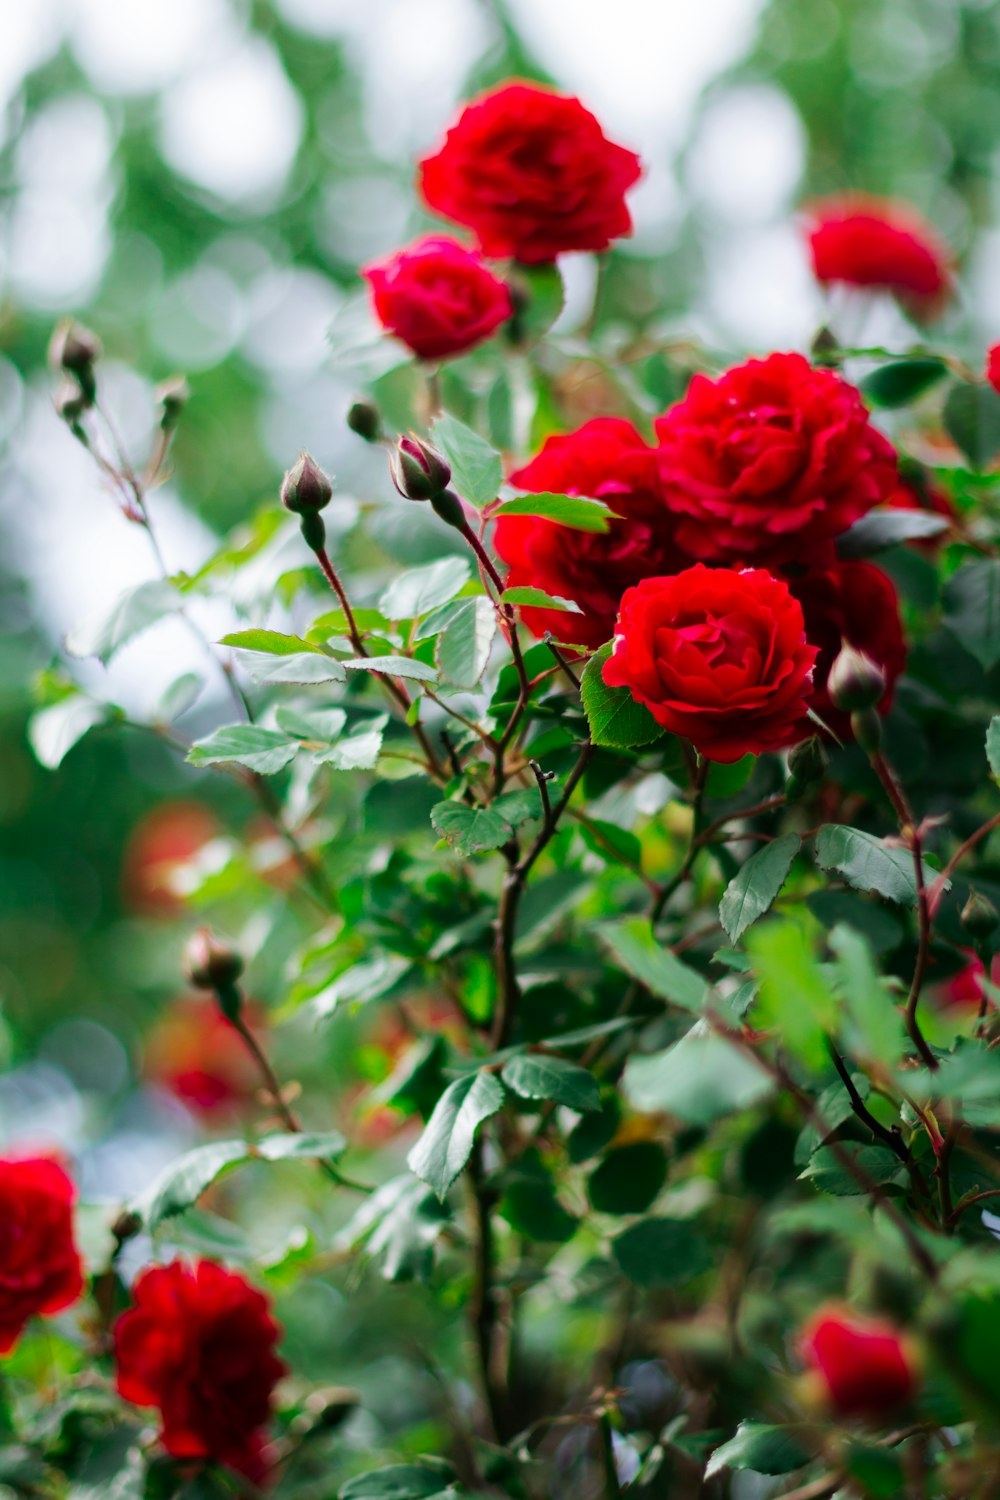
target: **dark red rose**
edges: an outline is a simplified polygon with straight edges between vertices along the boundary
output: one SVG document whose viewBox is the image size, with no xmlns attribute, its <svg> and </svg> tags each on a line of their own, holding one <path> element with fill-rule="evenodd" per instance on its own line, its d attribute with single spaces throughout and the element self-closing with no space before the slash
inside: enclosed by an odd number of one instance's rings
<svg viewBox="0 0 1000 1500">
<path fill-rule="evenodd" d="M 891 707 L 895 682 L 905 667 L 907 652 L 901 625 L 896 590 L 890 578 L 871 562 L 849 561 L 811 570 L 788 581 L 790 590 L 801 603 L 808 642 L 818 649 L 809 706 L 841 740 L 851 739 L 850 715 L 835 709 L 825 689 L 830 670 L 844 642 L 859 650 L 882 669 L 887 688 L 878 703 L 878 712 L 885 715 Z"/>
<path fill-rule="evenodd" d="M 177 1459 L 213 1459 L 259 1481 L 264 1464 L 265 1427 L 271 1417 L 273 1389 L 287 1369 L 273 1351 L 282 1331 L 271 1315 L 269 1300 L 241 1276 L 205 1259 L 191 1266 L 179 1261 L 144 1271 L 133 1286 L 133 1306 L 118 1319 L 114 1330 L 117 1388 L 125 1399 L 141 1406 L 160 1409 L 163 1447 Z"/>
<path fill-rule="evenodd" d="M 887 1416 L 912 1396 L 918 1383 L 918 1371 L 915 1360 L 900 1332 L 888 1322 L 861 1316 L 846 1309 L 827 1307 L 818 1311 L 802 1331 L 800 1349 L 804 1363 L 819 1377 L 826 1399 L 838 1415 L 877 1418 Z"/>
<path fill-rule="evenodd" d="M 250 1104 L 259 1085 L 259 1074 L 242 1038 L 214 1001 L 183 995 L 170 1004 L 151 1031 L 145 1047 L 144 1071 L 147 1078 L 173 1094 L 191 1110 L 209 1119 L 231 1114 Z M 242 1019 L 255 1031 L 261 1031 L 267 1022 L 261 1009 L 251 1003 L 244 1005 Z"/>
<path fill-rule="evenodd" d="M 985 374 L 988 383 L 1000 394 L 1000 343 L 994 345 L 988 350 Z"/>
<path fill-rule="evenodd" d="M 52 1158 L 0 1159 L 0 1355 L 12 1349 L 30 1318 L 60 1311 L 75 1302 L 83 1290 L 83 1274 L 73 1232 L 74 1185 L 60 1164 Z"/>
<path fill-rule="evenodd" d="M 437 153 L 420 163 L 420 185 L 426 204 L 444 216 L 473 230 L 485 255 L 514 258 L 526 264 L 551 262 L 562 251 L 604 251 L 613 239 L 630 233 L 632 225 L 623 195 L 642 175 L 638 156 L 606 139 L 596 118 L 578 100 L 531 83 L 511 81 L 467 104 Z"/>
<path fill-rule="evenodd" d="M 626 592 L 621 602 L 613 653 L 603 668 L 604 681 L 611 687 L 627 687 L 665 729 L 687 738 L 709 761 L 734 762 L 746 754 L 784 748 L 811 733 L 803 716 L 811 685 L 815 648 L 807 644 L 802 609 L 785 584 L 763 570 L 710 569 L 700 564 L 672 577 L 648 578 Z"/>
<path fill-rule="evenodd" d="M 430 236 L 362 270 L 370 285 L 375 312 L 382 326 L 397 337 L 422 359 L 438 359 L 465 351 L 492 335 L 513 313 L 509 288 L 489 270 L 479 255 L 449 238 Z"/>
<path fill-rule="evenodd" d="M 678 518 L 677 541 L 684 550 L 699 559 L 736 565 L 818 561 L 832 555 L 832 540 L 868 510 L 886 499 L 897 483 L 896 459 L 891 445 L 870 423 L 859 393 L 832 371 L 812 368 L 801 354 L 777 354 L 733 368 L 717 380 L 696 374 L 684 399 L 657 421 L 660 477 L 665 501 Z"/>
<path fill-rule="evenodd" d="M 971 950 L 964 950 L 968 959 L 966 966 L 932 990 L 932 995 L 941 1009 L 959 1012 L 969 1012 L 974 1016 L 980 1011 L 984 996 L 984 980 L 986 972 L 982 960 Z M 991 984 L 1000 983 L 1000 955 L 996 954 L 991 959 L 989 979 Z M 986 1008 L 992 1011 L 995 1007 L 991 1000 Z"/>
<path fill-rule="evenodd" d="M 687 563 L 672 541 L 673 523 L 658 493 L 655 454 L 629 422 L 614 417 L 590 420 L 573 433 L 548 438 L 537 456 L 510 476 L 511 484 L 532 492 L 554 491 L 603 500 L 622 519 L 611 522 L 606 533 L 585 532 L 535 518 L 506 517 L 497 521 L 495 548 L 509 566 L 508 587 L 533 586 L 578 604 L 583 615 L 529 607 L 520 612 L 529 629 L 539 637 L 549 630 L 558 639 L 595 647 L 611 639 L 619 602 L 625 589 L 647 575 L 673 572 Z"/>
<path fill-rule="evenodd" d="M 939 311 L 951 287 L 949 254 L 932 229 L 909 205 L 862 195 L 850 195 L 813 204 L 810 214 L 809 242 L 815 276 L 823 285 L 837 282 L 859 287 L 884 289 L 893 293 L 913 312 L 926 318 Z"/>
</svg>

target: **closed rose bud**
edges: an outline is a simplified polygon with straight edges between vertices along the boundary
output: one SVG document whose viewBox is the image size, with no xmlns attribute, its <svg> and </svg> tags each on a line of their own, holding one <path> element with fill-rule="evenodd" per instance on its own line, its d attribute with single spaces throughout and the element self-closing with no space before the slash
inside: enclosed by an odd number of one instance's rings
<svg viewBox="0 0 1000 1500">
<path fill-rule="evenodd" d="M 914 1395 L 919 1383 L 919 1364 L 905 1336 L 889 1321 L 865 1317 L 837 1307 L 822 1307 L 801 1331 L 800 1351 L 803 1361 L 817 1379 L 825 1401 L 839 1417 L 886 1418 Z"/>
<path fill-rule="evenodd" d="M 834 661 L 827 680 L 827 692 L 835 707 L 844 712 L 852 712 L 874 708 L 884 694 L 886 686 L 885 674 L 880 666 L 864 653 L 845 643 Z"/>
<path fill-rule="evenodd" d="M 411 434 L 400 438 L 389 459 L 390 475 L 397 490 L 406 498 L 418 501 L 431 500 L 445 492 L 451 478 L 451 469 L 442 455 L 429 443 Z"/>
<path fill-rule="evenodd" d="M 352 404 L 348 411 L 346 419 L 349 429 L 368 443 L 375 443 L 380 439 L 382 431 L 381 416 L 378 409 L 373 403 L 366 401 L 357 401 Z"/>
<path fill-rule="evenodd" d="M 91 404 L 76 381 L 68 380 L 62 383 L 55 397 L 55 407 L 57 415 L 72 427 L 79 423 L 80 419 Z"/>
<path fill-rule="evenodd" d="M 244 968 L 243 960 L 235 951 L 215 937 L 208 928 L 201 928 L 193 934 L 187 945 L 184 962 L 184 969 L 187 979 L 197 988 L 216 990 L 231 987 L 240 977 Z"/>
<path fill-rule="evenodd" d="M 296 463 L 285 474 L 280 493 L 281 502 L 288 511 L 301 516 L 315 515 L 329 503 L 333 492 L 333 486 L 329 477 L 316 463 L 308 453 L 302 453 Z"/>
<path fill-rule="evenodd" d="M 960 920 L 963 927 L 970 936 L 978 940 L 987 940 L 996 930 L 1000 917 L 995 906 L 989 899 L 978 892 L 971 890 L 969 897 L 960 914 Z"/>
<path fill-rule="evenodd" d="M 87 371 L 100 357 L 102 350 L 101 342 L 92 331 L 71 319 L 66 319 L 57 326 L 49 346 L 49 357 L 52 368 L 65 370 L 78 376 Z"/>
<path fill-rule="evenodd" d="M 190 389 L 186 380 L 183 376 L 178 375 L 170 378 L 157 386 L 155 394 L 161 409 L 160 428 L 165 433 L 172 432 L 176 426 L 182 412 L 190 397 Z"/>
</svg>

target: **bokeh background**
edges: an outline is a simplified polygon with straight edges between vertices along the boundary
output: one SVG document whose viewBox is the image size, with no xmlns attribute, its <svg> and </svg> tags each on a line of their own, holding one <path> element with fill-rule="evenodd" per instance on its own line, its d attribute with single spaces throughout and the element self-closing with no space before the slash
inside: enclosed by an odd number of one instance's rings
<svg viewBox="0 0 1000 1500">
<path fill-rule="evenodd" d="M 356 270 L 428 227 L 413 191 L 413 162 L 438 140 L 463 96 L 516 72 L 580 93 L 613 138 L 641 152 L 648 173 L 634 197 L 635 237 L 614 247 L 593 325 L 609 352 L 628 339 L 704 346 L 720 355 L 808 345 L 829 310 L 810 279 L 797 210 L 812 197 L 850 187 L 907 198 L 932 220 L 964 265 L 961 297 L 943 333 L 975 363 L 1000 333 L 1000 6 L 988 0 L 487 0 L 33 0 L 3 7 L 0 76 L 3 190 L 0 238 L 0 505 L 3 629 L 0 670 L 0 1139 L 59 1141 L 75 1154 L 84 1198 L 97 1204 L 125 1199 L 214 1122 L 195 1069 L 162 1021 L 183 999 L 178 952 L 195 913 L 226 900 L 249 877 L 238 837 L 250 838 L 268 875 L 238 917 L 261 1005 L 277 1013 L 288 994 L 288 904 L 259 812 L 227 778 L 193 773 L 152 735 L 118 725 L 89 734 L 53 773 L 36 764 L 25 731 L 30 714 L 59 677 L 63 633 L 154 568 L 144 534 L 124 520 L 92 463 L 56 418 L 44 353 L 54 322 L 70 311 L 97 330 L 107 350 L 102 383 L 129 449 L 142 455 L 155 427 L 154 381 L 183 370 L 193 393 L 176 440 L 173 475 L 151 502 L 170 568 L 196 571 L 228 529 L 273 512 L 281 473 L 303 447 L 339 477 L 334 536 L 349 532 L 360 501 L 388 497 L 383 467 L 345 427 L 344 412 L 362 384 L 373 379 L 390 410 L 405 380 L 400 353 L 377 338 Z M 227 713 L 198 643 L 174 620 L 127 646 L 108 669 L 89 661 L 73 668 L 91 690 L 141 719 L 184 672 L 205 677 L 188 732 L 203 732 Z M 332 1123 L 359 1080 L 389 1073 L 400 1039 L 341 1008 L 330 1026 L 301 1015 L 275 1031 L 275 1050 L 291 1073 L 325 1080 L 316 1125 Z M 566 257 L 567 305 L 558 329 L 568 340 L 592 313 L 596 267 L 585 257 Z M 273 619 L 282 533 L 236 602 L 256 622 Z M 208 844 L 193 909 L 158 881 L 160 865 Z M 420 529 L 396 507 L 379 530 L 380 558 L 420 561 Z M 900 347 L 919 336 L 898 313 L 882 307 L 864 336 Z M 333 1299 L 329 1286 L 301 1288 L 299 1366 L 309 1375 L 308 1298 Z M 199 622 L 214 639 L 232 624 L 227 610 L 205 608 Z M 375 1107 L 366 1120 L 375 1145 L 382 1124 Z"/>
</svg>

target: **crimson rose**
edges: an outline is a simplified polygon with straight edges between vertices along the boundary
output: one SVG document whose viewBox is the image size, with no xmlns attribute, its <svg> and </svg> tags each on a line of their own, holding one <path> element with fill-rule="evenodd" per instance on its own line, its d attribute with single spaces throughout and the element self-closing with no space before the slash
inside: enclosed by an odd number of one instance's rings
<svg viewBox="0 0 1000 1500">
<path fill-rule="evenodd" d="M 845 1309 L 828 1307 L 819 1310 L 803 1331 L 800 1348 L 804 1362 L 818 1375 L 828 1401 L 838 1415 L 879 1418 L 889 1414 L 912 1395 L 916 1387 L 918 1374 L 914 1360 L 899 1332 L 888 1322 L 860 1316 Z"/>
<path fill-rule="evenodd" d="M 896 590 L 890 578 L 871 562 L 849 561 L 810 571 L 789 581 L 789 588 L 802 605 L 808 642 L 818 649 L 809 706 L 841 740 L 852 738 L 850 715 L 835 709 L 825 689 L 831 667 L 844 642 L 860 650 L 881 667 L 887 684 L 877 710 L 884 715 L 892 705 L 894 684 L 905 667 L 907 653 L 900 620 Z"/>
<path fill-rule="evenodd" d="M 0 1355 L 11 1350 L 32 1316 L 58 1312 L 75 1302 L 83 1290 L 83 1275 L 73 1233 L 74 1186 L 62 1167 L 52 1158 L 0 1159 Z"/>
<path fill-rule="evenodd" d="M 986 377 L 991 386 L 1000 394 L 1000 342 L 990 347 L 987 352 L 986 371 Z"/>
<path fill-rule="evenodd" d="M 450 238 L 429 236 L 377 263 L 367 266 L 361 273 L 370 283 L 375 312 L 384 328 L 398 337 L 421 359 L 436 359 L 465 351 L 493 334 L 513 313 L 509 288 L 487 268 L 480 256 Z"/>
<path fill-rule="evenodd" d="M 810 733 L 802 718 L 810 691 L 815 648 L 807 644 L 801 607 L 783 582 L 762 570 L 711 569 L 700 564 L 672 577 L 648 578 L 626 592 L 621 602 L 613 653 L 602 669 L 606 685 L 627 688 L 667 730 L 687 738 L 710 761 L 733 762 L 747 754 L 786 747 Z"/>
<path fill-rule="evenodd" d="M 696 374 L 684 399 L 657 421 L 661 482 L 666 503 L 678 518 L 677 541 L 684 550 L 701 559 L 732 564 L 819 560 L 832 553 L 832 539 L 892 492 L 898 478 L 892 445 L 871 425 L 859 393 L 832 371 L 813 368 L 797 353 L 778 353 L 734 368 L 716 380 Z"/>
<path fill-rule="evenodd" d="M 630 233 L 632 225 L 623 196 L 642 174 L 638 156 L 606 139 L 596 118 L 578 100 L 528 82 L 512 81 L 467 104 L 438 152 L 421 163 L 421 189 L 426 203 L 447 218 L 472 229 L 487 256 L 512 257 L 526 264 L 550 262 L 561 252 L 577 250 L 601 251 L 615 238 Z"/>
<path fill-rule="evenodd" d="M 157 1407 L 161 1413 L 163 1446 L 173 1457 L 185 1459 L 211 1459 L 225 1464 L 259 1482 L 265 1470 L 263 1430 L 271 1415 L 273 1389 L 287 1368 L 273 1351 L 281 1330 L 271 1315 L 268 1299 L 241 1276 L 205 1259 L 189 1266 L 179 1260 L 144 1271 L 133 1286 L 134 1306 L 118 1319 L 114 1332 L 118 1390 L 123 1397 L 140 1406 Z"/>
<path fill-rule="evenodd" d="M 538 637 L 550 630 L 557 639 L 597 647 L 612 637 L 619 602 L 625 589 L 645 576 L 673 572 L 686 563 L 673 544 L 673 523 L 658 494 L 655 453 L 630 423 L 617 417 L 590 420 L 573 433 L 548 438 L 537 456 L 509 477 L 514 485 L 533 492 L 555 491 L 601 499 L 622 519 L 611 521 L 607 533 L 586 532 L 532 517 L 501 517 L 496 526 L 495 545 L 500 557 L 509 564 L 508 587 L 533 586 L 577 603 L 583 615 L 531 607 L 521 609 L 524 622 Z"/>
<path fill-rule="evenodd" d="M 929 225 L 908 205 L 861 195 L 850 195 L 813 204 L 809 241 L 815 277 L 823 284 L 838 282 L 860 287 L 885 289 L 895 294 L 910 310 L 923 317 L 936 314 L 951 286 L 949 255 Z"/>
</svg>

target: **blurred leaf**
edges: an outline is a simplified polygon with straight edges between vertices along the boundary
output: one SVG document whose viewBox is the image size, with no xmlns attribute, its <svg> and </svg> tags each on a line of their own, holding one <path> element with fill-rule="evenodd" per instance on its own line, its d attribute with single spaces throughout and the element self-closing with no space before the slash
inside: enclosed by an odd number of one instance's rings
<svg viewBox="0 0 1000 1500">
<path fill-rule="evenodd" d="M 167 615 L 181 608 L 181 599 L 172 583 L 158 579 L 145 582 L 121 593 L 110 608 L 68 632 L 65 645 L 69 654 L 78 657 L 97 656 L 106 666 L 120 648 Z"/>
<path fill-rule="evenodd" d="M 512 829 L 516 829 L 528 821 L 541 818 L 543 812 L 540 793 L 536 785 L 525 788 L 519 788 L 502 794 L 492 802 L 491 808 L 508 822 Z"/>
<path fill-rule="evenodd" d="M 621 1270 L 629 1280 L 643 1287 L 662 1287 L 680 1285 L 712 1266 L 712 1257 L 705 1237 L 687 1221 L 655 1217 L 642 1220 L 631 1226 L 612 1241 L 612 1251 Z"/>
<path fill-rule="evenodd" d="M 653 1141 L 640 1140 L 612 1148 L 592 1172 L 588 1180 L 587 1189 L 591 1204 L 596 1211 L 616 1215 L 642 1213 L 648 1208 L 663 1187 L 667 1172 L 667 1158 L 662 1146 Z"/>
<path fill-rule="evenodd" d="M 110 707 L 88 697 L 75 693 L 48 707 L 39 710 L 30 717 L 27 726 L 27 738 L 40 765 L 50 770 L 56 769 L 74 745 L 78 743 L 91 728 L 108 721 L 111 715 Z"/>
<path fill-rule="evenodd" d="M 348 771 L 355 770 L 371 770 L 376 764 L 382 747 L 383 737 L 387 719 L 381 717 L 376 721 L 372 721 L 340 739 L 331 748 L 312 752 L 315 761 L 336 770 Z"/>
<path fill-rule="evenodd" d="M 393 1179 L 377 1188 L 365 1201 L 337 1237 L 337 1246 L 354 1247 L 367 1241 L 367 1251 L 373 1257 L 382 1256 L 381 1272 L 386 1281 L 403 1282 L 428 1279 L 433 1263 L 433 1248 L 447 1220 L 447 1212 L 426 1185 L 407 1174 Z"/>
<path fill-rule="evenodd" d="M 208 736 L 195 742 L 186 757 L 189 762 L 196 765 L 208 765 L 235 762 L 262 774 L 274 774 L 284 768 L 295 756 L 298 746 L 283 733 L 249 724 L 235 724 L 221 727 Z"/>
<path fill-rule="evenodd" d="M 773 918 L 751 934 L 746 945 L 761 983 L 754 1014 L 760 1025 L 777 1029 L 783 1044 L 812 1068 L 822 1068 L 826 1059 L 826 1036 L 836 1030 L 838 1011 L 836 997 L 813 952 L 806 934 L 798 923 L 790 919 Z"/>
<path fill-rule="evenodd" d="M 531 586 L 518 586 L 505 589 L 501 596 L 501 602 L 509 603 L 514 605 L 548 609 L 578 614 L 582 613 L 578 606 L 570 600 L 549 594 L 539 588 Z"/>
<path fill-rule="evenodd" d="M 589 726 L 592 740 L 595 745 L 626 748 L 650 743 L 663 737 L 665 732 L 645 706 L 637 702 L 627 688 L 611 688 L 603 681 L 603 667 L 613 651 L 613 644 L 609 642 L 590 657 L 583 672 L 581 688 L 583 705 Z"/>
<path fill-rule="evenodd" d="M 554 1244 L 566 1243 L 576 1232 L 579 1222 L 559 1201 L 553 1182 L 547 1174 L 516 1171 L 508 1175 L 497 1212 L 517 1232 L 536 1242 Z"/>
<path fill-rule="evenodd" d="M 381 656 L 374 656 L 344 660 L 341 664 L 345 670 L 378 673 L 420 681 L 437 682 L 437 674 L 435 670 L 423 662 L 406 656 L 389 654 Z"/>
<path fill-rule="evenodd" d="M 902 1018 L 893 997 L 884 986 L 864 937 L 854 929 L 845 925 L 837 925 L 830 934 L 829 943 L 837 958 L 835 967 L 846 1008 L 860 1034 L 864 1051 L 876 1062 L 888 1068 L 897 1067 L 906 1049 L 906 1038 Z"/>
<path fill-rule="evenodd" d="M 192 707 L 205 687 L 205 678 L 199 673 L 191 672 L 182 674 L 173 681 L 163 693 L 151 716 L 153 722 L 170 723 L 181 717 Z"/>
<path fill-rule="evenodd" d="M 503 1106 L 504 1089 L 493 1073 L 475 1072 L 455 1080 L 440 1098 L 420 1138 L 410 1152 L 406 1160 L 414 1174 L 431 1187 L 442 1202 L 451 1185 L 467 1164 L 479 1126 Z"/>
<path fill-rule="evenodd" d="M 256 1144 L 241 1140 L 215 1141 L 195 1148 L 167 1167 L 131 1206 L 142 1217 L 148 1231 L 152 1232 L 165 1220 L 194 1205 L 205 1190 L 228 1168 L 252 1159 L 280 1160 L 300 1158 L 336 1160 L 346 1150 L 346 1142 L 337 1130 L 321 1133 L 290 1133 L 266 1137 Z"/>
<path fill-rule="evenodd" d="M 503 1081 L 513 1092 L 526 1099 L 551 1101 L 579 1112 L 593 1111 L 600 1109 L 600 1093 L 595 1079 L 586 1069 L 557 1057 L 539 1053 L 528 1053 L 515 1056 L 504 1065 L 501 1075 Z"/>
<path fill-rule="evenodd" d="M 959 383 L 953 386 L 946 399 L 942 416 L 946 431 L 977 472 L 984 471 L 1000 451 L 1000 395 L 985 381 Z"/>
<path fill-rule="evenodd" d="M 625 1068 L 624 1090 L 628 1099 L 637 1110 L 648 1113 L 667 1112 L 688 1124 L 703 1126 L 727 1114 L 750 1107 L 771 1092 L 772 1084 L 765 1071 L 700 1021 L 681 1040 L 660 1052 L 630 1056 Z"/>
<path fill-rule="evenodd" d="M 943 590 L 944 622 L 959 642 L 975 659 L 985 671 L 990 671 L 1000 660 L 1000 559 L 984 558 L 964 564 L 946 583 Z"/>
<path fill-rule="evenodd" d="M 491 514 L 491 519 L 514 516 L 527 516 L 540 518 L 571 529 L 597 533 L 607 532 L 614 513 L 603 501 L 579 496 L 548 492 L 526 493 L 502 502 Z"/>
<path fill-rule="evenodd" d="M 898 1158 L 888 1147 L 877 1145 L 862 1145 L 846 1141 L 836 1148 L 828 1146 L 820 1147 L 814 1154 L 806 1168 L 800 1175 L 803 1180 L 811 1181 L 817 1189 L 835 1196 L 864 1196 L 868 1190 L 851 1171 L 842 1158 L 854 1163 L 864 1177 L 880 1185 L 906 1180 Z"/>
<path fill-rule="evenodd" d="M 865 375 L 859 382 L 859 388 L 869 404 L 877 408 L 892 409 L 909 405 L 948 374 L 948 366 L 939 358 L 918 356 L 894 361 L 885 364 Z"/>
<path fill-rule="evenodd" d="M 431 430 L 434 443 L 442 450 L 451 467 L 452 472 L 451 485 L 462 499 L 480 509 L 495 499 L 503 481 L 503 468 L 501 456 L 475 432 L 448 412 L 434 419 Z"/>
<path fill-rule="evenodd" d="M 454 1468 L 443 1460 L 435 1458 L 426 1458 L 415 1464 L 392 1465 L 355 1477 L 342 1486 L 339 1492 L 339 1500 L 430 1500 L 448 1490 L 455 1477 Z"/>
<path fill-rule="evenodd" d="M 642 854 L 642 844 L 638 836 L 613 824 L 597 818 L 588 817 L 579 822 L 578 830 L 583 841 L 590 850 L 605 861 L 619 862 L 635 868 L 641 868 Z"/>
<path fill-rule="evenodd" d="M 784 884 L 802 842 L 797 834 L 786 834 L 778 837 L 751 856 L 728 885 L 719 907 L 720 921 L 730 940 L 735 943 L 749 927 L 769 910 Z"/>
<path fill-rule="evenodd" d="M 598 936 L 626 972 L 657 996 L 696 1014 L 702 1011 L 708 983 L 696 970 L 692 969 L 659 943 L 647 918 L 633 917 L 614 922 L 601 922 L 597 928 Z"/>
<path fill-rule="evenodd" d="M 458 687 L 471 688 L 478 684 L 488 663 L 492 645 L 497 629 L 496 609 L 489 598 L 482 595 L 459 601 L 455 613 L 438 637 L 435 648 L 435 661 L 444 680 Z"/>
<path fill-rule="evenodd" d="M 516 303 L 515 322 L 520 339 L 537 340 L 549 330 L 561 313 L 566 297 L 561 273 L 556 263 L 516 267 L 515 276 Z"/>
<path fill-rule="evenodd" d="M 745 1421 L 740 1424 L 733 1438 L 715 1449 L 706 1467 L 705 1478 L 710 1479 L 725 1468 L 748 1470 L 767 1475 L 782 1475 L 800 1468 L 810 1460 L 811 1454 L 803 1448 L 795 1436 L 795 1429 Z"/>
<path fill-rule="evenodd" d="M 256 650 L 234 649 L 234 655 L 238 666 L 249 674 L 253 681 L 260 684 L 274 684 L 283 683 L 303 685 L 345 681 L 344 666 L 331 656 L 317 651 L 303 643 L 303 652 L 274 654 Z"/>
<path fill-rule="evenodd" d="M 873 891 L 899 904 L 914 905 L 916 901 L 916 882 L 912 853 L 899 845 L 891 845 L 869 833 L 843 825 L 824 824 L 816 834 L 816 860 L 822 869 L 839 873 L 848 884 L 861 891 Z"/>
<path fill-rule="evenodd" d="M 949 528 L 950 522 L 947 517 L 927 511 L 885 508 L 872 510 L 838 537 L 836 547 L 838 558 L 845 560 L 864 559 L 903 542 L 937 536 Z"/>
<path fill-rule="evenodd" d="M 459 801 L 442 801 L 431 810 L 431 822 L 436 831 L 448 841 L 460 856 L 501 848 L 513 835 L 513 827 L 502 814 L 492 808 L 473 807 Z"/>
<path fill-rule="evenodd" d="M 471 575 L 471 565 L 465 557 L 449 556 L 422 567 L 403 572 L 392 581 L 379 600 L 379 608 L 388 620 L 395 621 L 416 618 L 453 599 L 467 583 Z"/>
<path fill-rule="evenodd" d="M 994 777 L 1000 779 L 1000 716 L 994 716 L 991 720 L 987 729 L 986 740 L 986 753 L 991 772 Z"/>
</svg>

